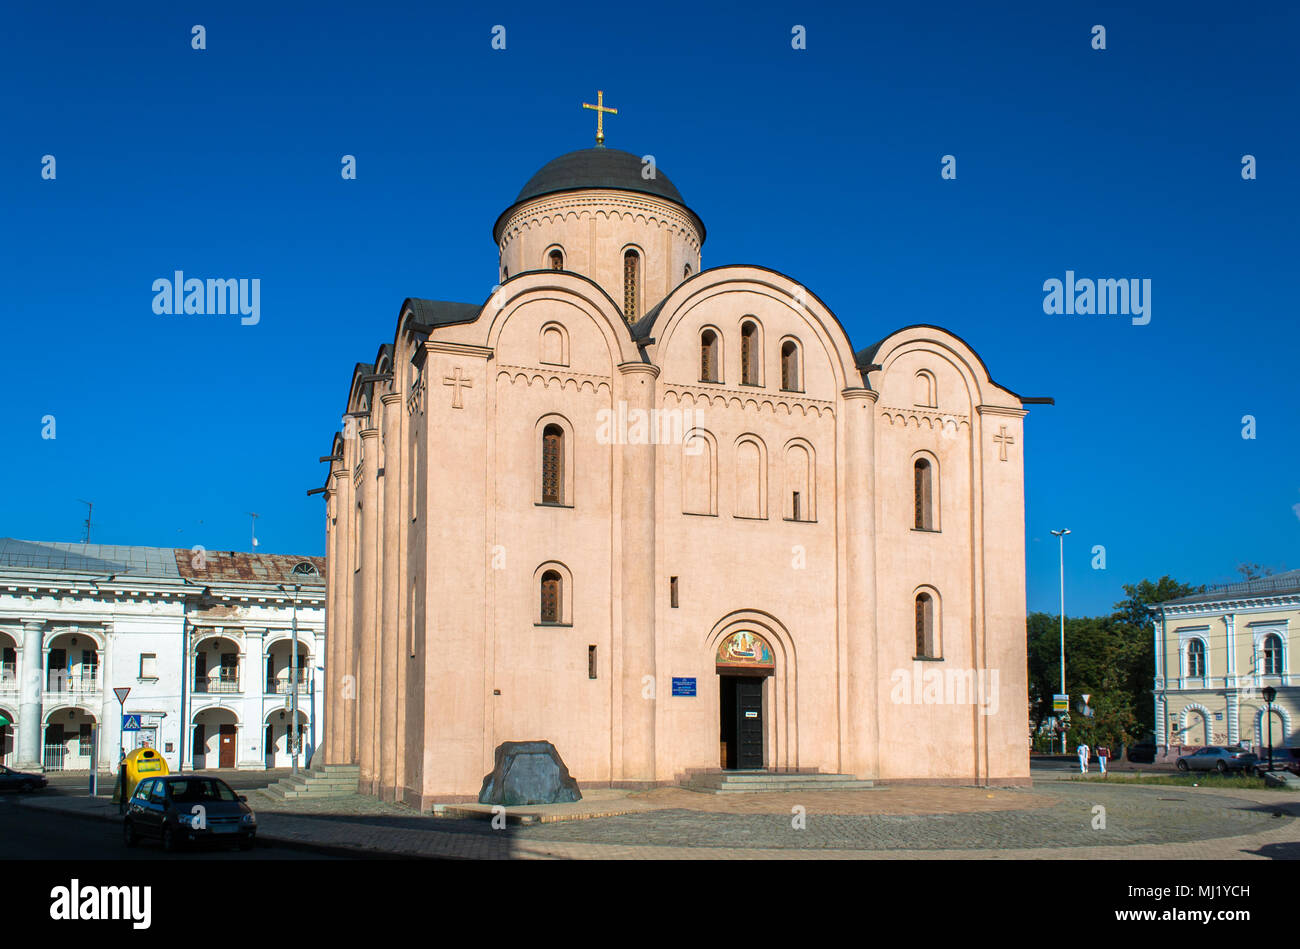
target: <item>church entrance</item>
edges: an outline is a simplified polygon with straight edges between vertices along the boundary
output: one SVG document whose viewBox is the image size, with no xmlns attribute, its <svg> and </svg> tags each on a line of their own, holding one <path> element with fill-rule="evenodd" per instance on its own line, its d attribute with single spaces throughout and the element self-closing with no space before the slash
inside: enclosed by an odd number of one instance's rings
<svg viewBox="0 0 1300 949">
<path fill-rule="evenodd" d="M 721 642 L 715 660 L 719 681 L 720 767 L 729 770 L 764 769 L 765 763 L 764 679 L 774 674 L 775 664 L 771 648 L 761 636 L 746 630 L 732 634 Z"/>
<path fill-rule="evenodd" d="M 764 765 L 763 742 L 763 678 L 750 675 L 720 674 L 720 764 L 726 770 L 762 769 Z"/>
</svg>

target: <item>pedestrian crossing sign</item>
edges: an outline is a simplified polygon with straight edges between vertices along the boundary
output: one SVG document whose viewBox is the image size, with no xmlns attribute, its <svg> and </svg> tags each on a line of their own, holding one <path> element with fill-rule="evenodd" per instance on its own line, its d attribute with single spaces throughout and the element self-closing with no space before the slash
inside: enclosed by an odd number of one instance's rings
<svg viewBox="0 0 1300 949">
<path fill-rule="evenodd" d="M 141 728 L 141 716 L 138 714 L 127 715 L 125 713 L 122 717 L 122 731 L 139 731 Z"/>
</svg>

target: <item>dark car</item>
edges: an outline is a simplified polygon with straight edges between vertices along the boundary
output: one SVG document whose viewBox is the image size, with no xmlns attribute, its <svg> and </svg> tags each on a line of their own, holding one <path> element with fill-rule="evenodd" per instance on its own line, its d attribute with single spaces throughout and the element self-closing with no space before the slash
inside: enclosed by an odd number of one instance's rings
<svg viewBox="0 0 1300 949">
<path fill-rule="evenodd" d="M 1294 774 L 1300 775 L 1300 749 L 1279 748 L 1275 747 L 1272 752 L 1272 771 L 1288 771 Z M 1270 770 L 1267 747 L 1260 752 L 1254 767 L 1255 773 L 1262 774 Z"/>
<path fill-rule="evenodd" d="M 42 775 L 15 771 L 5 766 L 0 766 L 0 791 L 30 791 L 46 787 L 47 779 Z"/>
<path fill-rule="evenodd" d="M 1254 754 L 1239 746 L 1207 746 L 1177 758 L 1176 765 L 1179 771 L 1200 770 L 1215 770 L 1222 774 L 1232 771 L 1244 771 L 1252 769 L 1257 759 Z"/>
<path fill-rule="evenodd" d="M 132 848 L 144 837 L 157 837 L 165 850 L 173 851 L 192 843 L 233 843 L 245 850 L 253 846 L 256 833 L 256 817 L 242 795 L 237 795 L 223 780 L 205 775 L 186 774 L 145 778 L 137 786 L 128 803 L 123 829 L 125 845 Z"/>
</svg>

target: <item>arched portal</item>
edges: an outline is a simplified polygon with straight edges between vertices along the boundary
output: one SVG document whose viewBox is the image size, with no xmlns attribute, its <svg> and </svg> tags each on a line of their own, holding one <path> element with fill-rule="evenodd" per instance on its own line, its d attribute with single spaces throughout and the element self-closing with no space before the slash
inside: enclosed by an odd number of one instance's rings
<svg viewBox="0 0 1300 949">
<path fill-rule="evenodd" d="M 233 710 L 217 706 L 210 706 L 198 711 L 194 716 L 191 748 L 193 768 L 199 770 L 218 768 L 235 768 L 237 759 L 239 719 Z"/>
<path fill-rule="evenodd" d="M 730 770 L 762 769 L 766 766 L 765 745 L 765 705 L 764 696 L 766 679 L 775 674 L 775 657 L 770 644 L 760 635 L 752 630 L 742 629 L 730 634 L 720 642 L 715 657 L 715 665 L 719 680 L 719 711 L 720 767 Z"/>
</svg>

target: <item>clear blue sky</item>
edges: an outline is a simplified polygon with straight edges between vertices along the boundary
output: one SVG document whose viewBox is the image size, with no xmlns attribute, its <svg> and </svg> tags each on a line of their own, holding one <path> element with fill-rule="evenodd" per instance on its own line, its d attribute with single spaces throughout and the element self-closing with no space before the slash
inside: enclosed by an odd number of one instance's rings
<svg viewBox="0 0 1300 949">
<path fill-rule="evenodd" d="M 592 144 L 592 115 L 578 107 L 601 87 L 620 114 L 608 122 L 608 145 L 654 156 L 709 227 L 704 266 L 757 262 L 793 275 L 833 307 L 859 348 L 914 321 L 945 325 L 974 345 L 1000 383 L 1024 395 L 1054 395 L 1056 407 L 1035 407 L 1025 424 L 1029 608 L 1056 611 L 1057 547 L 1048 530 L 1067 525 L 1067 613 L 1100 613 L 1121 597 L 1120 584 L 1167 573 L 1193 583 L 1231 580 L 1239 560 L 1300 567 L 1300 441 L 1297 437 L 1297 155 L 1297 9 L 1293 3 L 1023 4 L 520 4 L 150 2 L 130 4 L 10 4 L 0 45 L 0 248 L 6 380 L 0 534 L 39 540 L 78 540 L 86 498 L 95 501 L 94 541 L 247 550 L 252 510 L 263 552 L 323 553 L 323 502 L 304 493 L 319 484 L 354 362 L 371 360 L 407 296 L 481 302 L 497 279 L 490 225 L 533 172 L 553 156 Z M 192 276 L 261 277 L 261 322 L 153 314 L 151 283 L 179 269 Z M 1069 269 L 1081 276 L 1152 279 L 1152 319 L 1044 315 L 1042 282 Z M 1241 180 L 1241 155 L 1257 156 L 1258 180 Z M 357 156 L 358 180 L 341 180 L 342 155 Z M 943 154 L 957 156 L 957 180 L 940 180 Z M 190 49 L 192 24 L 206 26 L 207 50 Z M 807 50 L 791 49 L 792 25 L 807 26 Z M 1107 27 L 1107 50 L 1091 49 L 1092 25 Z M 1106 571 L 1091 569 L 1092 546 L 1106 546 Z M 41 180 L 44 154 L 56 156 L 57 179 Z M 493 25 L 506 26 L 506 50 L 490 48 Z M 41 439 L 44 415 L 56 416 L 56 439 Z M 1257 418 L 1257 439 L 1240 437 L 1246 414 Z"/>
</svg>

